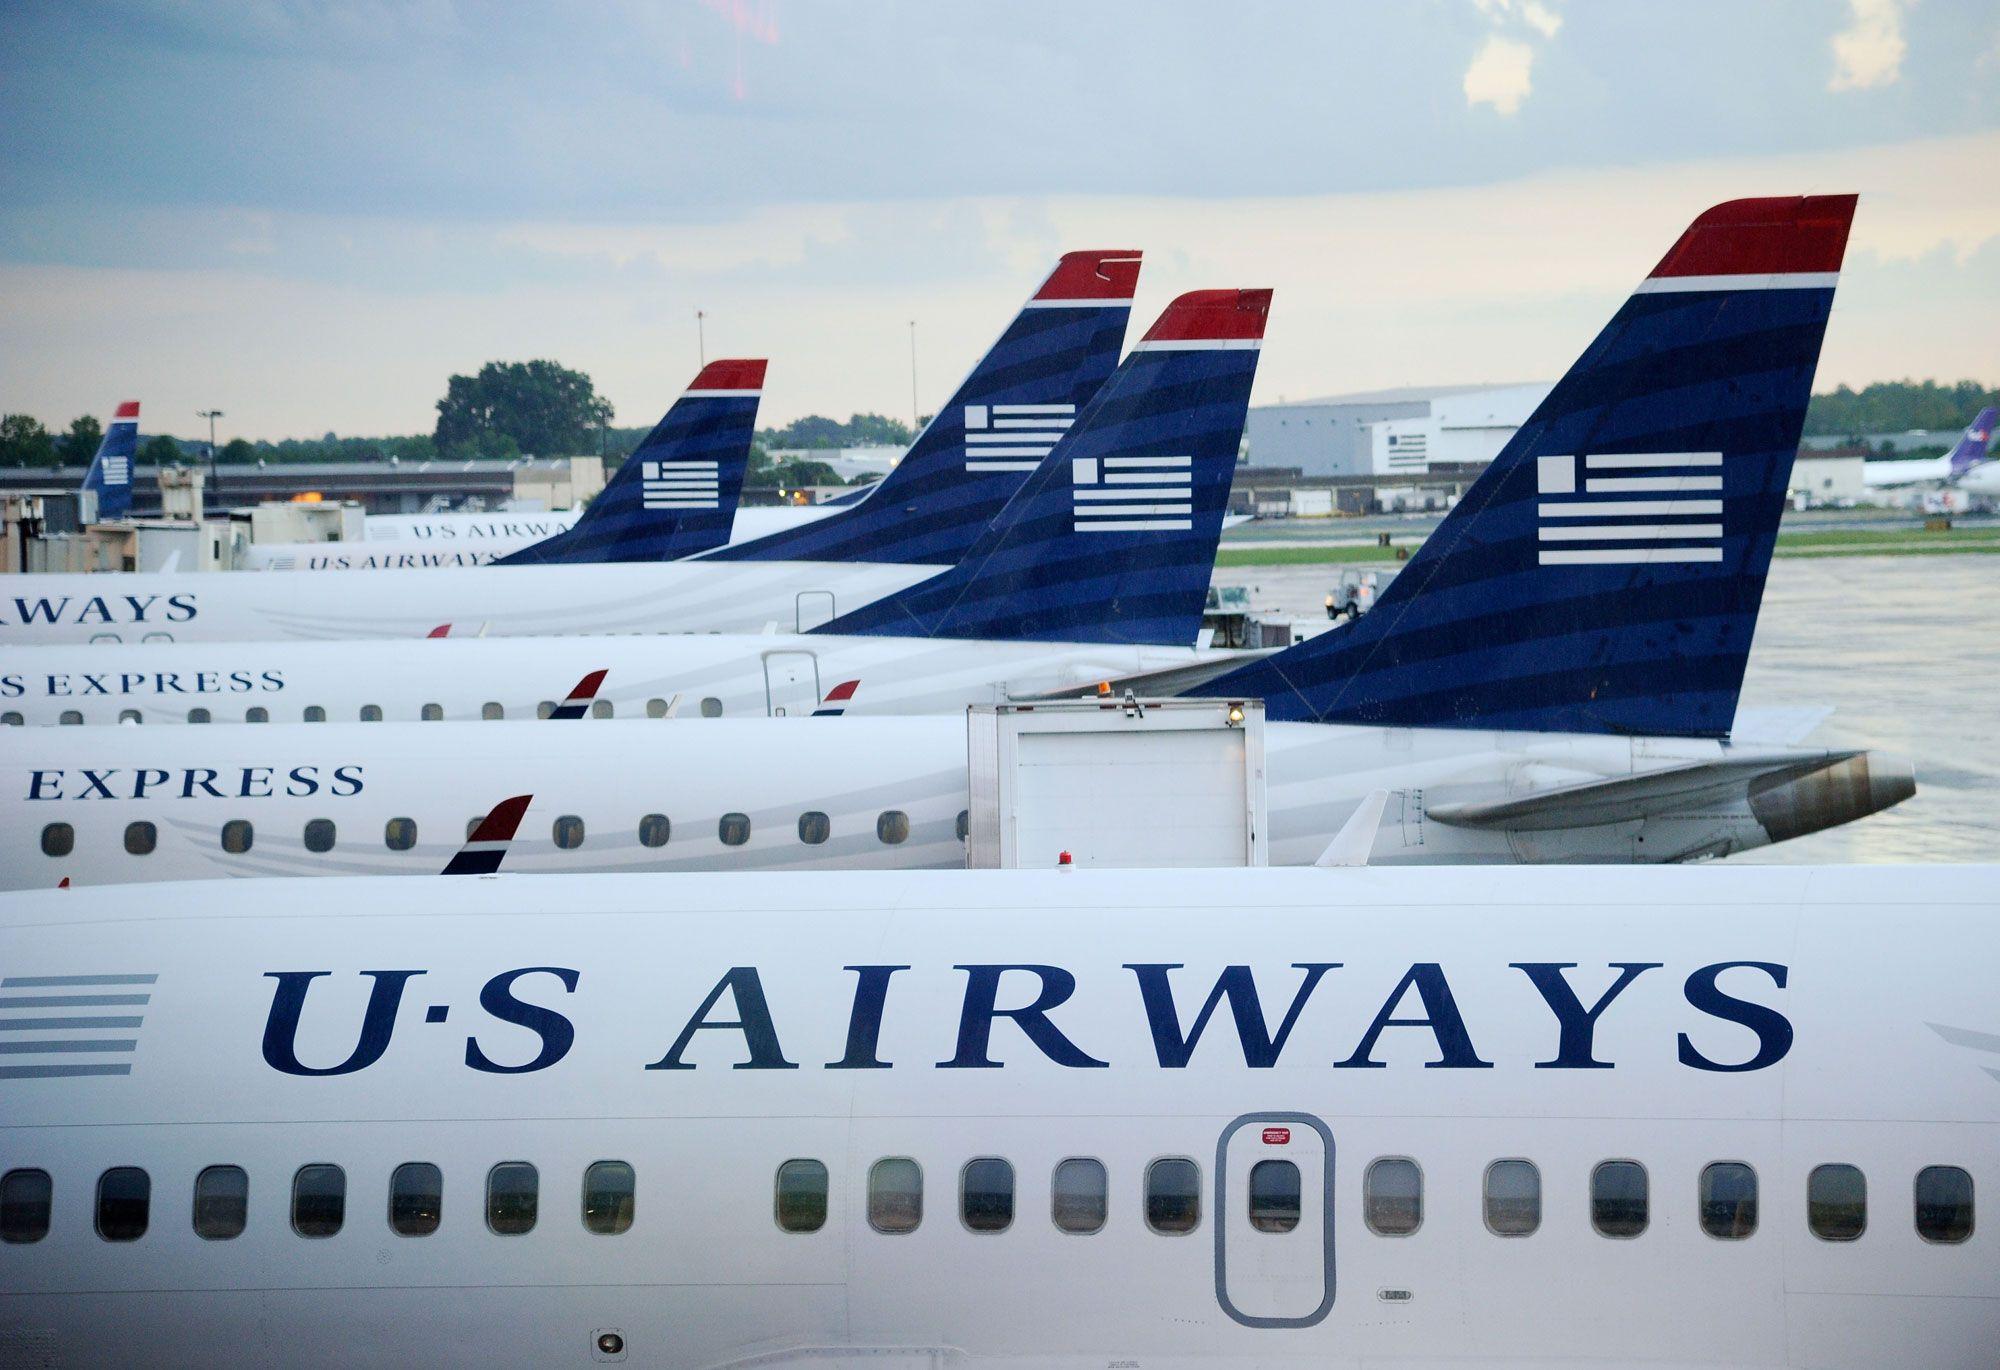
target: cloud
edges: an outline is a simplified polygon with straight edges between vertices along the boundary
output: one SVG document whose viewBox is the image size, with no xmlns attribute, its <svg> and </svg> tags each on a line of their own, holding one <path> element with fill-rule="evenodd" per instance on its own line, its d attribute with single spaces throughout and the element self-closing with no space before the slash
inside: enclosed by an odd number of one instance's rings
<svg viewBox="0 0 2000 1370">
<path fill-rule="evenodd" d="M 1832 36 L 1831 43 L 1836 66 L 1827 88 L 1832 91 L 1864 90 L 1892 84 L 1899 79 L 1907 45 L 1903 31 L 1904 12 L 1915 0 L 1849 0 L 1850 25 Z"/>
<path fill-rule="evenodd" d="M 1501 115 L 1513 115 L 1532 91 L 1531 72 L 1534 50 L 1523 42 L 1493 34 L 1485 41 L 1464 74 L 1463 89 L 1469 106 L 1490 105 Z"/>
<path fill-rule="evenodd" d="M 1522 19 L 1546 39 L 1553 39 L 1561 27 L 1562 17 L 1537 0 L 1525 0 L 1520 9 Z"/>
</svg>

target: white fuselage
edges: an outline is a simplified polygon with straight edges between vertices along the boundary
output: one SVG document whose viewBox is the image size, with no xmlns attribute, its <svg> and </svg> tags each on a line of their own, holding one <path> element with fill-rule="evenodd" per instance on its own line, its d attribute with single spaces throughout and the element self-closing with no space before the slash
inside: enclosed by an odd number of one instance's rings
<svg viewBox="0 0 2000 1370">
<path fill-rule="evenodd" d="M 1676 870 L 1052 872 L 298 882 L 32 893 L 0 899 L 0 956 L 10 1017 L 116 1021 L 36 1032 L 1 1065 L 0 1166 L 14 1190 L 0 1247 L 0 1342 L 19 1363 L 125 1366 L 582 1364 L 801 1370 L 1103 1370 L 1103 1366 L 1445 1370 L 1624 1365 L 1745 1370 L 1990 1370 L 2000 1333 L 1999 877 L 1992 867 Z"/>
<path fill-rule="evenodd" d="M 582 511 L 474 514 L 370 515 L 365 522 L 363 542 L 252 543 L 238 569 L 259 570 L 428 569 L 482 565 L 533 545 L 570 528 Z M 730 542 L 743 542 L 817 519 L 835 511 L 832 505 L 739 508 L 734 517 Z"/>
<path fill-rule="evenodd" d="M 456 635 L 506 636 L 605 633 L 802 631 L 939 573 L 940 566 L 848 563 L 682 561 L 665 563 L 442 568 L 420 575 L 332 577 L 324 580 L 208 573 L 21 575 L 0 586 L 0 644 L 304 639 L 421 638 L 446 623 Z"/>
<path fill-rule="evenodd" d="M 317 722 L 530 719 L 544 715 L 589 673 L 606 670 L 592 716 L 620 718 L 810 715 L 837 686 L 859 682 L 830 708 L 850 714 L 932 713 L 1073 689 L 1141 673 L 1209 665 L 1218 671 L 1253 654 L 1190 648 L 798 634 L 657 634 L 537 639 L 456 637 L 426 641 L 83 644 L 9 649 L 0 663 L 0 722 L 26 724 Z"/>
<path fill-rule="evenodd" d="M 531 792 L 535 799 L 504 863 L 508 871 L 542 872 L 956 867 L 963 864 L 970 785 L 966 719 L 935 717 L 298 725 L 220 728 L 43 728 L 6 731 L 0 768 L 0 887 L 191 879 L 224 875 L 407 874 L 440 871 L 465 838 L 469 822 L 506 797 Z M 1428 816 L 1438 806 L 1522 798 L 1587 781 L 1756 756 L 1772 774 L 1836 759 L 1823 751 L 1736 748 L 1719 741 L 1276 724 L 1265 728 L 1270 864 L 1311 864 L 1373 790 L 1393 792 L 1373 848 L 1375 862 L 1657 862 L 1725 854 L 1774 840 L 1749 793 L 1756 771 L 1737 775 L 1728 787 L 1619 814 L 1593 809 L 1559 823 L 1458 826 Z M 1097 862 L 1087 832 L 1042 835 L 1019 852 L 1019 865 L 1054 865 L 1061 847 L 1086 866 Z M 132 839 L 132 824 L 151 825 L 152 845 Z M 392 818 L 403 847 L 387 846 Z M 558 827 L 579 839 L 558 847 Z"/>
</svg>

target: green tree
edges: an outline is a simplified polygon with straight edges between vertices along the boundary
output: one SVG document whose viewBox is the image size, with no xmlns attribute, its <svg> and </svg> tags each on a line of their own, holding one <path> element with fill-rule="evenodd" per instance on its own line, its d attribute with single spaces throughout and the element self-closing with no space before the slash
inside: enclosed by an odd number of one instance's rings
<svg viewBox="0 0 2000 1370">
<path fill-rule="evenodd" d="M 487 362 L 475 376 L 452 375 L 445 395 L 437 404 L 438 418 L 432 441 L 437 451 L 451 455 L 510 456 L 523 452 L 553 456 L 597 451 L 599 426 L 608 424 L 614 412 L 611 403 L 596 394 L 589 376 L 544 359 L 522 363 Z"/>
<path fill-rule="evenodd" d="M 1905 380 L 1870 384 L 1858 392 L 1842 384 L 1833 392 L 1814 395 L 1808 406 L 1805 434 L 1826 437 L 1859 437 L 1865 434 L 1903 433 L 1913 430 L 1952 430 L 1966 427 L 1982 406 L 1994 403 L 1992 388 L 1969 379 L 1947 385 L 1931 380 L 1920 382 Z"/>
<path fill-rule="evenodd" d="M 224 444 L 217 456 L 218 463 L 238 465 L 251 464 L 257 460 L 257 449 L 252 443 L 242 437 L 237 437 Z"/>
<path fill-rule="evenodd" d="M 63 441 L 62 460 L 68 464 L 87 465 L 94 457 L 103 437 L 103 432 L 99 422 L 93 415 L 83 415 L 73 421 Z"/>
<path fill-rule="evenodd" d="M 854 414 L 844 423 L 819 415 L 803 416 L 782 428 L 764 430 L 759 436 L 766 446 L 776 448 L 835 448 L 882 445 L 907 445 L 914 436 L 909 428 L 897 421 L 878 414 Z"/>
<path fill-rule="evenodd" d="M 14 466 L 51 467 L 58 463 L 53 436 L 33 417 L 25 414 L 9 414 L 0 418 L 0 463 Z"/>
<path fill-rule="evenodd" d="M 145 443 L 138 453 L 138 460 L 160 467 L 172 466 L 183 460 L 183 451 L 176 439 L 166 435 L 155 435 Z"/>
</svg>

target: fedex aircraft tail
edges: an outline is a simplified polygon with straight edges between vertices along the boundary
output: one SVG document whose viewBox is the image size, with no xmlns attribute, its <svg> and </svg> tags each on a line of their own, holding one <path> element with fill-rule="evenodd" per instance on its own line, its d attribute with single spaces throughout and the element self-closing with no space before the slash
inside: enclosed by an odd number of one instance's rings
<svg viewBox="0 0 2000 1370">
<path fill-rule="evenodd" d="M 707 365 L 570 529 L 493 562 L 497 565 L 671 560 L 726 544 L 740 498 L 767 363 L 764 359 L 718 361 Z"/>
<path fill-rule="evenodd" d="M 1396 578 L 1375 609 L 1357 622 L 1205 684 L 1200 695 L 1263 695 L 1269 718 L 1355 724 L 1714 737 L 1729 733 L 1856 198 L 1847 195 L 1729 201 L 1700 215 Z"/>
<path fill-rule="evenodd" d="M 1173 302 L 959 564 L 944 573 L 827 623 L 817 632 L 1177 645 L 1193 644 L 1198 632 L 1271 298 L 1270 290 L 1211 290 L 1184 295 Z"/>
<path fill-rule="evenodd" d="M 81 488 L 97 494 L 97 519 L 107 521 L 124 519 L 130 513 L 132 471 L 137 445 L 139 401 L 124 401 L 119 404 L 84 477 Z"/>
<path fill-rule="evenodd" d="M 958 562 L 1117 367 L 1140 265 L 1137 251 L 1092 251 L 1068 253 L 888 475 L 853 506 L 800 526 L 717 550 L 709 559 L 894 563 L 951 565 Z"/>
<path fill-rule="evenodd" d="M 2000 420 L 2000 411 L 1993 407 L 1986 407 L 1978 414 L 1949 455 L 1948 462 L 1949 477 L 1955 479 L 1974 467 L 1986 463 L 1993 438 L 1996 420 Z"/>
</svg>

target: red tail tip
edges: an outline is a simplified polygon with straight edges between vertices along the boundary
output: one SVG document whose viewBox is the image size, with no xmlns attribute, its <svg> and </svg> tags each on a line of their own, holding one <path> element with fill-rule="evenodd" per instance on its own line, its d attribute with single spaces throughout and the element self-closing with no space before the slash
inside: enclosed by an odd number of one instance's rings
<svg viewBox="0 0 2000 1370">
<path fill-rule="evenodd" d="M 1099 250 L 1066 253 L 1033 298 L 1037 300 L 1131 300 L 1135 292 L 1142 256 L 1138 250 Z"/>
<path fill-rule="evenodd" d="M 512 839 L 532 799 L 531 793 L 505 799 L 493 807 L 468 838 L 468 842 L 508 841 Z"/>
<path fill-rule="evenodd" d="M 1190 292 L 1173 300 L 1142 340 L 1148 342 L 1251 341 L 1263 338 L 1273 293 L 1270 289 L 1227 289 Z"/>
<path fill-rule="evenodd" d="M 860 683 L 859 679 L 854 679 L 837 684 L 825 696 L 823 702 L 828 703 L 841 702 L 851 699 L 857 690 Z"/>
<path fill-rule="evenodd" d="M 586 675 L 571 692 L 569 699 L 594 699 L 608 673 L 608 668 L 594 670 Z"/>
<path fill-rule="evenodd" d="M 1064 868 L 1073 866 L 1073 858 L 1071 853 L 1067 850 L 1062 850 L 1059 853 L 1057 865 Z"/>
<path fill-rule="evenodd" d="M 1841 266 L 1858 195 L 1847 194 L 1742 199 L 1715 205 L 1695 219 L 1650 274 L 1654 277 L 1803 274 L 1837 273 Z"/>
<path fill-rule="evenodd" d="M 427 639 L 447 638 L 452 625 L 448 622 L 435 627 L 426 634 Z"/>
<path fill-rule="evenodd" d="M 139 416 L 139 402 L 135 400 L 121 402 L 116 409 L 115 420 L 136 420 Z"/>
<path fill-rule="evenodd" d="M 58 889 L 67 889 L 71 887 L 71 881 L 70 877 L 62 877 L 57 886 Z"/>
<path fill-rule="evenodd" d="M 690 392 L 711 391 L 761 391 L 764 385 L 768 359 L 726 359 L 706 364 L 688 388 Z"/>
</svg>

